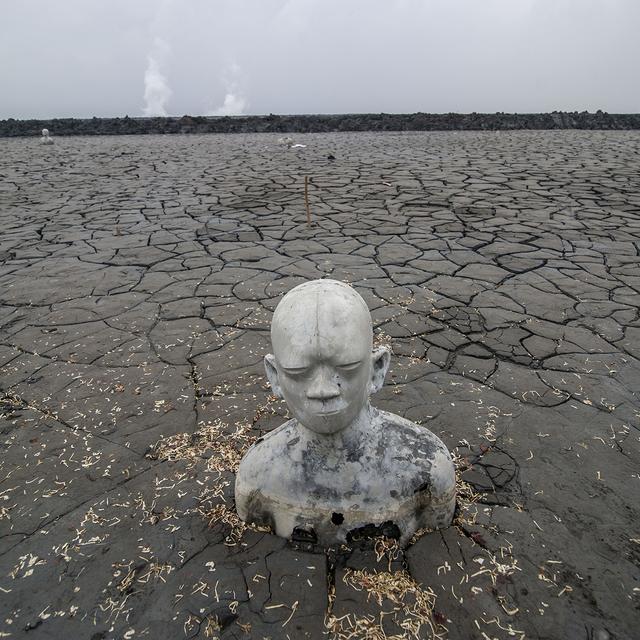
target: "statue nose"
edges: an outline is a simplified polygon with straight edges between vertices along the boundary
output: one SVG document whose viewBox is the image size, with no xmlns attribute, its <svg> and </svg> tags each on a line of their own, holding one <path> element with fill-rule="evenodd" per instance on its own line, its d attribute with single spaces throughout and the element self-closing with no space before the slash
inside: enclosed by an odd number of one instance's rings
<svg viewBox="0 0 640 640">
<path fill-rule="evenodd" d="M 326 400 L 334 398 L 340 395 L 340 389 L 337 384 L 331 380 L 331 377 L 327 371 L 321 369 L 313 378 L 307 390 L 307 399 Z"/>
</svg>

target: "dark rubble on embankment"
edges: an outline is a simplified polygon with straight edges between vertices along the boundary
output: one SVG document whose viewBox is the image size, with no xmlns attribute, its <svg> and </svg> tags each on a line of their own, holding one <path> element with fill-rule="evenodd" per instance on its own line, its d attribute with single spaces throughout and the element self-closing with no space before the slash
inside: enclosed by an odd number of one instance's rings
<svg viewBox="0 0 640 640">
<path fill-rule="evenodd" d="M 520 114 L 498 112 L 493 114 L 483 113 L 460 114 L 456 113 L 435 114 L 425 113 L 401 114 L 357 114 L 217 116 L 213 117 L 199 116 L 132 118 L 128 116 L 121 118 L 74 118 L 18 120 L 12 118 L 0 121 L 0 137 L 38 136 L 43 128 L 48 128 L 53 135 L 107 135 L 213 133 L 299 133 L 379 131 L 546 130 L 560 129 L 617 130 L 640 129 L 640 114 L 610 114 L 599 110 L 594 113 L 585 111 Z"/>
</svg>

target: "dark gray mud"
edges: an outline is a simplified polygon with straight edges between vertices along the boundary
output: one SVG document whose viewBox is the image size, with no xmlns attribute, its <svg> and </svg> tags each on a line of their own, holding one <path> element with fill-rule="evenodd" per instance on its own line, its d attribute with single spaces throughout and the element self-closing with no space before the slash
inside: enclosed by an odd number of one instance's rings
<svg viewBox="0 0 640 640">
<path fill-rule="evenodd" d="M 276 135 L 60 138 L 48 148 L 28 139 L 2 141 L 0 193 L 0 443 L 0 636 L 11 638 L 369 638 L 392 637 L 629 639 L 637 636 L 640 599 L 640 457 L 638 392 L 640 387 L 640 133 L 562 132 L 300 135 L 301 152 L 278 146 Z M 455 527 L 421 536 L 403 553 L 387 538 L 327 552 L 304 540 L 292 544 L 239 522 L 232 503 L 234 470 L 251 441 L 286 420 L 286 409 L 270 395 L 262 370 L 270 319 L 281 294 L 304 280 L 326 276 L 351 282 L 370 304 L 378 339 L 393 346 L 392 369 L 375 405 L 429 426 L 457 456 L 460 497 Z M 308 175 L 312 228 L 306 228 L 303 176 Z"/>
</svg>

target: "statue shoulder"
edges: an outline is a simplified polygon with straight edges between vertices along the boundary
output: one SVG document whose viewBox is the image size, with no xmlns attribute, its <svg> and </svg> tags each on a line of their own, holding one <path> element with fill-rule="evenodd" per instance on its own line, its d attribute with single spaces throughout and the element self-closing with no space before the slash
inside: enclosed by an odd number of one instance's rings
<svg viewBox="0 0 640 640">
<path fill-rule="evenodd" d="M 417 437 L 422 437 L 426 434 L 436 437 L 427 427 L 416 423 L 396 414 L 384 411 L 379 411 L 379 414 L 384 423 L 385 429 L 401 433 L 409 433 L 413 434 Z"/>
<path fill-rule="evenodd" d="M 383 424 L 382 429 L 383 436 L 386 441 L 387 446 L 414 449 L 419 446 L 416 452 L 423 450 L 426 456 L 431 457 L 431 451 L 440 450 L 448 451 L 442 440 L 425 426 L 417 424 L 398 415 L 384 411 L 378 411 Z"/>
<path fill-rule="evenodd" d="M 241 462 L 241 467 L 250 467 L 257 464 L 264 464 L 266 460 L 270 460 L 270 456 L 265 456 L 265 452 L 270 449 L 275 453 L 286 447 L 286 443 L 296 434 L 297 421 L 293 419 L 288 421 L 257 439 L 246 452 Z"/>
<path fill-rule="evenodd" d="M 395 414 L 380 411 L 383 422 L 384 448 L 393 452 L 392 456 L 382 461 L 387 466 L 386 471 L 394 471 L 400 487 L 399 494 L 409 496 L 428 490 L 428 495 L 435 500 L 444 497 L 448 499 L 455 494 L 455 468 L 450 453 L 442 440 L 426 427 L 405 419 Z M 403 459 L 403 464 L 398 466 L 397 459 Z"/>
<path fill-rule="evenodd" d="M 287 444 L 297 439 L 297 424 L 296 420 L 290 420 L 256 440 L 252 446 L 248 449 L 241 461 L 236 475 L 235 486 L 236 505 L 241 517 L 245 518 L 253 495 L 257 491 L 269 496 L 276 495 L 280 491 L 286 476 L 285 471 L 288 467 L 287 458 Z"/>
</svg>

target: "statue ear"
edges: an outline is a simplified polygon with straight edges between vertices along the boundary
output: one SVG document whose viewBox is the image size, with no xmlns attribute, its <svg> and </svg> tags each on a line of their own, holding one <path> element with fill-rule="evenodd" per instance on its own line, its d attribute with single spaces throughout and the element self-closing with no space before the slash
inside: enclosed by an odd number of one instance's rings
<svg viewBox="0 0 640 640">
<path fill-rule="evenodd" d="M 267 354 L 264 359 L 264 363 L 266 374 L 273 392 L 273 394 L 279 398 L 283 398 L 282 390 L 279 382 L 279 378 L 274 355 L 272 354 Z"/>
<path fill-rule="evenodd" d="M 370 394 L 374 394 L 382 388 L 386 374 L 390 364 L 390 352 L 388 348 L 384 346 L 375 349 L 372 353 L 372 371 L 370 385 Z"/>
</svg>

